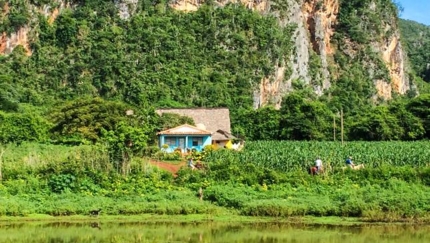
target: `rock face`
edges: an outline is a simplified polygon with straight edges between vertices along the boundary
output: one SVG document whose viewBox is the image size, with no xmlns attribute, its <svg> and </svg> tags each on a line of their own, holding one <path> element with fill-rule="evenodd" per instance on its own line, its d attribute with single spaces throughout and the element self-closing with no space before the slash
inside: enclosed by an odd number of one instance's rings
<svg viewBox="0 0 430 243">
<path fill-rule="evenodd" d="M 337 50 L 354 56 L 357 50 L 356 43 L 351 43 L 346 50 L 338 50 L 332 46 L 332 37 L 336 31 L 335 27 L 337 23 L 340 5 L 338 0 L 300 0 L 288 1 L 288 8 L 282 17 L 274 11 L 272 5 L 277 4 L 272 0 L 252 1 L 240 0 L 239 2 L 247 7 L 263 14 L 277 14 L 281 25 L 292 24 L 297 27 L 294 34 L 293 40 L 295 44 L 293 55 L 289 58 L 289 62 L 285 66 L 277 67 L 273 75 L 262 79 L 259 86 L 254 92 L 254 107 L 258 108 L 269 103 L 279 107 L 285 94 L 292 90 L 292 82 L 297 80 L 307 85 L 311 85 L 316 93 L 320 95 L 331 86 L 332 78 L 335 74 L 330 73 L 330 66 L 336 65 L 332 59 Z M 371 44 L 374 52 L 379 53 L 380 57 L 384 62 L 389 73 L 390 80 L 375 79 L 374 82 L 378 97 L 386 100 L 391 98 L 393 92 L 405 94 L 410 88 L 405 62 L 405 55 L 400 40 L 400 34 L 394 18 L 384 23 L 388 29 L 384 30 L 393 34 L 379 38 Z M 196 11 L 202 2 L 191 0 L 181 0 L 171 3 L 173 8 L 183 11 Z M 320 64 L 319 70 L 311 70 L 310 64 L 312 56 L 318 57 Z M 221 6 L 231 2 L 238 2 L 234 0 L 216 1 Z M 292 73 L 286 77 L 284 73 L 288 68 Z M 312 75 L 311 73 L 317 71 L 317 75 Z M 369 9 L 375 4 L 370 4 Z"/>
<path fill-rule="evenodd" d="M 9 34 L 5 32 L 1 33 L 0 38 L 0 55 L 7 55 L 11 53 L 15 47 L 20 46 L 24 47 L 27 55 L 29 56 L 33 55 L 30 46 L 32 40 L 31 36 L 35 35 L 33 30 L 27 25 L 21 27 L 17 30 Z M 53 24 L 55 20 L 63 9 L 71 7 L 70 3 L 59 0 L 55 2 L 58 7 L 52 8 L 48 5 L 44 5 L 40 8 L 35 7 L 29 8 L 34 14 L 39 13 L 43 14 L 48 20 L 48 23 Z M 9 6 L 7 2 L 3 7 L 0 17 L 8 15 L 9 11 Z M 30 21 L 34 21 L 37 19 L 35 18 Z"/>
<path fill-rule="evenodd" d="M 268 103 L 273 103 L 276 107 L 280 107 L 283 96 L 292 89 L 291 81 L 299 80 L 308 85 L 312 83 L 312 78 L 310 74 L 309 65 L 311 52 L 313 52 L 321 58 L 321 67 L 319 78 L 320 80 L 319 85 L 312 85 L 317 94 L 322 94 L 323 90 L 330 88 L 330 76 L 328 60 L 328 56 L 333 55 L 333 49 L 331 46 L 331 38 L 334 32 L 333 25 L 335 24 L 339 8 L 338 0 L 299 0 L 297 1 L 289 1 L 288 9 L 285 18 L 285 22 L 289 24 L 293 24 L 297 26 L 294 36 L 295 51 L 290 58 L 290 63 L 286 64 L 291 67 L 292 73 L 290 77 L 284 77 L 283 73 L 286 67 L 282 67 L 277 70 L 274 76 L 274 82 L 272 83 L 267 79 L 263 79 L 260 85 L 260 90 L 254 93 L 259 97 L 254 97 L 254 107 L 257 108 Z"/>
<path fill-rule="evenodd" d="M 302 6 L 304 19 L 306 23 L 306 29 L 309 34 L 311 47 L 314 52 L 320 56 L 322 68 L 322 89 L 326 89 L 330 87 L 330 82 L 329 78 L 330 74 L 328 68 L 329 67 L 328 60 L 328 56 L 333 54 L 333 49 L 331 46 L 331 38 L 334 33 L 334 25 L 336 22 L 339 9 L 339 4 L 338 0 L 326 0 L 322 1 L 318 0 L 309 0 L 304 2 Z"/>
<path fill-rule="evenodd" d="M 391 98 L 391 91 L 389 95 L 383 95 L 384 92 L 387 93 L 392 90 L 400 94 L 404 94 L 410 89 L 410 85 L 407 73 L 406 74 L 405 55 L 400 39 L 400 35 L 398 30 L 396 29 L 392 37 L 388 39 L 386 43 L 382 43 L 381 49 L 383 59 L 389 71 L 390 76 L 392 84 L 388 87 L 388 90 L 378 89 L 379 95 L 385 98 Z"/>
<path fill-rule="evenodd" d="M 32 53 L 30 47 L 29 37 L 28 39 L 29 28 L 27 27 L 23 27 L 18 30 L 18 31 L 7 36 L 5 32 L 0 36 L 0 54 L 10 54 L 13 50 L 16 47 L 20 45 L 23 46 L 26 51 L 26 53 L 29 57 Z"/>
<path fill-rule="evenodd" d="M 139 0 L 115 0 L 115 4 L 118 9 L 119 13 L 118 13 L 120 18 L 124 20 L 126 20 L 130 18 L 135 12 L 137 8 L 137 3 L 138 5 Z"/>
<path fill-rule="evenodd" d="M 254 11 L 258 11 L 262 14 L 271 14 L 277 17 L 281 26 L 292 24 L 297 27 L 293 36 L 294 48 L 292 56 L 286 58 L 288 62 L 276 67 L 272 76 L 263 78 L 254 92 L 254 107 L 257 108 L 270 103 L 279 108 L 283 96 L 293 89 L 292 82 L 299 82 L 312 87 L 316 94 L 320 95 L 331 86 L 332 80 L 337 74 L 332 71 L 336 64 L 333 57 L 339 51 L 353 58 L 357 52 L 357 44 L 345 39 L 346 47 L 340 50 L 332 44 L 341 6 L 339 0 L 215 0 L 215 4 L 221 7 L 231 3 L 239 3 Z M 389 80 L 374 77 L 374 84 L 377 91 L 377 98 L 390 99 L 393 93 L 405 94 L 411 87 L 408 78 L 405 61 L 405 56 L 400 39 L 400 35 L 397 24 L 397 20 L 394 16 L 383 21 L 386 35 L 375 38 L 370 45 L 373 52 L 377 53 L 388 71 Z M 11 53 L 16 46 L 20 45 L 24 47 L 28 55 L 32 54 L 30 44 L 33 35 L 31 30 L 28 26 L 24 26 L 12 33 L 0 33 L 0 54 L 6 55 Z M 32 7 L 32 11 L 42 13 L 48 18 L 48 22 L 52 24 L 63 9 L 71 6 L 63 0 L 53 0 L 57 7 L 51 9 L 48 4 L 38 8 Z M 118 9 L 118 14 L 121 19 L 129 19 L 137 10 L 139 0 L 115 0 L 114 2 Z M 205 0 L 171 0 L 169 5 L 176 10 L 188 12 L 195 11 L 203 4 Z M 0 19 L 8 14 L 10 8 L 6 2 L 1 11 Z M 376 6 L 372 1 L 367 8 L 371 9 Z M 284 7 L 283 11 L 278 10 L 281 3 Z M 310 64 L 317 62 L 316 66 Z"/>
<path fill-rule="evenodd" d="M 291 89 L 291 82 L 295 80 L 299 80 L 304 83 L 312 86 L 318 95 L 331 86 L 331 77 L 336 74 L 330 73 L 330 66 L 336 65 L 333 61 L 333 55 L 338 51 L 342 51 L 353 56 L 357 50 L 356 43 L 350 43 L 349 48 L 343 50 L 335 50 L 331 43 L 333 35 L 336 31 L 335 27 L 337 23 L 340 5 L 338 0 L 299 0 L 288 2 L 289 6 L 285 21 L 288 23 L 295 24 L 297 28 L 294 36 L 295 50 L 288 65 L 292 68 L 292 73 L 290 77 L 285 77 L 277 70 L 271 79 L 275 81 L 270 82 L 268 78 L 262 80 L 259 89 L 254 94 L 254 107 L 259 107 L 270 102 L 278 108 L 283 95 Z M 378 97 L 387 100 L 392 98 L 392 93 L 405 94 L 411 87 L 406 68 L 406 56 L 400 41 L 400 34 L 397 23 L 397 19 L 393 16 L 383 21 L 385 29 L 382 33 L 390 33 L 387 35 L 378 37 L 371 44 L 373 51 L 379 54 L 379 56 L 383 61 L 389 73 L 390 80 L 375 79 L 374 82 Z M 311 76 L 310 58 L 316 54 L 321 62 L 320 69 L 317 76 Z M 369 8 L 375 7 L 375 3 L 370 3 Z"/>
<path fill-rule="evenodd" d="M 17 31 L 9 35 L 8 36 L 6 32 L 1 33 L 0 36 L 0 54 L 10 54 L 13 50 L 15 47 L 20 45 L 23 46 L 26 51 L 27 55 L 31 55 L 31 51 L 29 45 L 28 35 L 29 28 L 27 27 L 22 27 Z M 5 3 L 5 4 L 1 10 L 0 19 L 2 21 L 3 17 L 8 15 L 10 9 L 8 3 Z"/>
</svg>

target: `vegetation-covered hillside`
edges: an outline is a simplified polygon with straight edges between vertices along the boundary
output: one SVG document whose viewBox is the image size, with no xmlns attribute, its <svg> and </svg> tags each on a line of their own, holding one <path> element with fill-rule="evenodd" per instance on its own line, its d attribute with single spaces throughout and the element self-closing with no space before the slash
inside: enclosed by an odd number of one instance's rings
<svg viewBox="0 0 430 243">
<path fill-rule="evenodd" d="M 93 0 L 87 1 L 10 1 L 0 0 L 2 36 L 0 40 L 0 106 L 1 112 L 0 141 L 4 143 L 30 141 L 65 143 L 91 143 L 134 136 L 138 136 L 144 146 L 154 143 L 154 134 L 166 123 L 152 111 L 159 107 L 230 107 L 234 133 L 252 139 L 333 140 L 333 118 L 339 127 L 342 111 L 345 119 L 345 140 L 416 140 L 429 137 L 428 112 L 425 108 L 429 101 L 427 96 L 410 98 L 426 92 L 426 83 L 415 75 L 427 80 L 423 62 L 426 56 L 411 52 L 413 44 L 404 39 L 412 54 L 410 58 L 415 72 L 408 72 L 404 67 L 403 50 L 398 42 L 397 8 L 390 0 L 308 1 L 267 2 L 265 11 L 239 4 L 226 4 L 221 7 L 215 2 L 199 2 L 195 10 L 186 12 L 175 10 L 173 2 L 143 0 L 130 2 Z M 291 14 L 295 6 L 302 6 L 305 12 L 296 19 Z M 296 77 L 299 62 L 306 64 L 307 73 Z M 255 111 L 258 91 L 265 100 L 259 104 L 266 107 Z M 136 115 L 131 118 L 124 115 L 126 109 L 134 109 Z M 329 10 L 336 18 L 334 22 L 324 17 Z M 297 40 L 310 44 L 303 49 L 297 47 Z M 119 14 L 124 8 L 131 14 L 127 18 Z M 134 127 L 140 132 L 124 134 Z M 415 79 L 421 89 L 416 90 Z"/>
<path fill-rule="evenodd" d="M 412 70 L 414 70 L 418 76 L 422 78 L 425 82 L 430 83 L 430 26 L 426 26 L 422 24 L 413 21 L 400 19 L 400 28 L 402 33 L 403 41 L 406 46 Z"/>
</svg>

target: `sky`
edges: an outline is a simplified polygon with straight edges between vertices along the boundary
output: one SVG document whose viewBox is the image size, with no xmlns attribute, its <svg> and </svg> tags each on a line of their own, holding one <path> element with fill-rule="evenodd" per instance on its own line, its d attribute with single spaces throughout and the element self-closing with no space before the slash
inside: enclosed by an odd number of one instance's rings
<svg viewBox="0 0 430 243">
<path fill-rule="evenodd" d="M 413 20 L 420 23 L 430 26 L 430 0 L 394 0 L 394 2 L 398 2 L 403 6 L 404 10 L 401 14 L 400 17 L 404 19 Z"/>
</svg>

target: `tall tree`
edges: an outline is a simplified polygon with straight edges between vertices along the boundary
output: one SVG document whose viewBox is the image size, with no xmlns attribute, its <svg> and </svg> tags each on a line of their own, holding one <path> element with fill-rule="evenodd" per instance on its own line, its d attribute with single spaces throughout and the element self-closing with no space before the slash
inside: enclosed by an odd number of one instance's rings
<svg viewBox="0 0 430 243">
<path fill-rule="evenodd" d="M 309 100 L 297 93 L 293 93 L 286 96 L 282 101 L 281 114 L 281 120 L 280 124 L 281 128 L 281 132 L 280 136 L 282 139 L 297 140 L 326 140 L 331 138 L 332 118 L 333 115 L 326 105 L 318 101 Z"/>
</svg>

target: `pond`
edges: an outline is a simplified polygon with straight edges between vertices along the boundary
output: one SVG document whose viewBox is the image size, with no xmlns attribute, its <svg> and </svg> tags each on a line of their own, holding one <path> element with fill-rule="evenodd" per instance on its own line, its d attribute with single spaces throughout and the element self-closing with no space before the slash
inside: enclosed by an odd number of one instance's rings
<svg viewBox="0 0 430 243">
<path fill-rule="evenodd" d="M 124 223 L 100 222 L 87 222 L 73 223 L 67 222 L 44 223 L 40 222 L 8 223 L 2 222 L 0 226 L 0 242 L 56 242 L 77 242 L 81 243 L 92 242 L 146 242 L 159 243 L 178 242 L 245 243 L 264 243 L 287 242 L 316 243 L 362 243 L 375 242 L 382 243 L 386 242 L 395 243 L 415 243 L 430 242 L 430 226 L 396 225 L 371 225 L 349 226 L 318 226 L 269 223 L 261 223 L 257 224 L 243 223 L 228 224 L 224 223 Z"/>
</svg>

